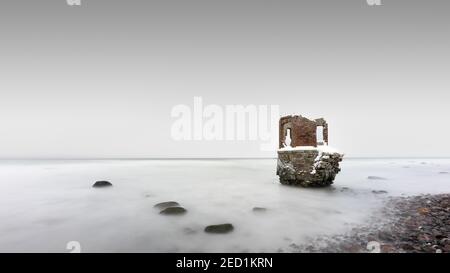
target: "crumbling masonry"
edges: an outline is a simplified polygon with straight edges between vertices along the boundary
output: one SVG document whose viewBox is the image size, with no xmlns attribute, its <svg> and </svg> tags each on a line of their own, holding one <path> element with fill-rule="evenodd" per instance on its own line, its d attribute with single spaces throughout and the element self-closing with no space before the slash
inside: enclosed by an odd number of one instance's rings
<svg viewBox="0 0 450 273">
<path fill-rule="evenodd" d="M 299 115 L 281 117 L 279 125 L 279 144 L 277 170 L 277 174 L 280 178 L 280 183 L 284 184 L 301 186 L 306 187 L 321 187 L 331 185 L 335 178 L 336 174 L 340 171 L 339 165 L 344 155 L 328 146 L 328 123 L 323 119 L 310 120 Z"/>
</svg>

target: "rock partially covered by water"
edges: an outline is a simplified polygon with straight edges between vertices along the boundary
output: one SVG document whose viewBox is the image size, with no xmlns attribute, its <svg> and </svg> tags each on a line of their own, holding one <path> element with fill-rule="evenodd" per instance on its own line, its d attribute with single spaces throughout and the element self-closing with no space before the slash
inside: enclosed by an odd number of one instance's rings
<svg viewBox="0 0 450 273">
<path fill-rule="evenodd" d="M 226 224 L 212 225 L 207 226 L 204 230 L 205 232 L 210 233 L 228 233 L 234 230 L 233 224 L 227 223 Z"/>
<path fill-rule="evenodd" d="M 377 194 L 387 194 L 388 192 L 384 190 L 372 190 L 372 193 Z"/>
<path fill-rule="evenodd" d="M 278 154 L 277 173 L 280 178 L 280 183 L 288 185 L 292 185 L 306 187 L 322 187 L 331 185 L 340 169 L 339 164 L 343 158 L 343 154 L 340 153 L 331 149 L 326 146 L 318 146 L 317 148 L 311 147 L 307 147 L 285 148 L 278 150 Z"/>
<path fill-rule="evenodd" d="M 160 214 L 167 215 L 179 215 L 184 214 L 188 211 L 182 207 L 177 206 L 175 207 L 170 207 L 166 208 L 161 211 L 160 210 Z"/>
<path fill-rule="evenodd" d="M 92 187 L 97 188 L 104 187 L 108 187 L 113 186 L 111 185 L 113 184 L 108 181 L 98 181 L 94 183 Z"/>
<path fill-rule="evenodd" d="M 166 202 L 162 202 L 155 205 L 153 206 L 156 208 L 161 210 L 171 207 L 175 207 L 179 206 L 179 203 L 174 201 L 168 201 Z"/>
<path fill-rule="evenodd" d="M 267 208 L 261 207 L 255 207 L 251 210 L 254 212 L 266 212 L 267 210 Z"/>
<path fill-rule="evenodd" d="M 386 178 L 377 176 L 368 176 L 367 179 L 372 180 L 388 180 Z"/>
</svg>

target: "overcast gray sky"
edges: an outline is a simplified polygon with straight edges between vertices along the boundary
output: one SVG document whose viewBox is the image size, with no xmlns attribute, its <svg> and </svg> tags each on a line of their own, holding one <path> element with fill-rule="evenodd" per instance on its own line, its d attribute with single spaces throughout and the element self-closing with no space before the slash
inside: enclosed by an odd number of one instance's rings
<svg viewBox="0 0 450 273">
<path fill-rule="evenodd" d="M 278 104 L 282 114 L 296 112 L 312 117 L 325 117 L 330 124 L 330 143 L 350 156 L 450 156 L 450 128 L 447 121 L 450 116 L 450 1 L 383 0 L 381 7 L 369 7 L 364 0 L 312 0 L 308 1 L 222 0 L 145 1 L 83 0 L 81 7 L 70 7 L 62 0 L 0 1 L 0 158 L 157 157 L 244 157 L 275 156 L 273 152 L 260 152 L 260 142 L 190 141 L 174 142 L 169 132 L 174 121 L 170 114 L 172 107 L 178 104 L 193 105 L 193 96 L 201 96 L 206 104 Z"/>
</svg>

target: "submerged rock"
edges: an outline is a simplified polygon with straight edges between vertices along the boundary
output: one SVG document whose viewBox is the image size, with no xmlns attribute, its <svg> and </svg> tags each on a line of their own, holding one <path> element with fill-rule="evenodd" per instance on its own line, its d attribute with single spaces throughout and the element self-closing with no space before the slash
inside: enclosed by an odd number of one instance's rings
<svg viewBox="0 0 450 273">
<path fill-rule="evenodd" d="M 160 210 L 160 214 L 167 215 L 179 215 L 184 214 L 188 211 L 182 207 L 178 207 L 178 206 L 176 207 L 170 207 L 166 208 L 161 211 Z"/>
<path fill-rule="evenodd" d="M 183 232 L 188 235 L 196 234 L 197 232 L 198 231 L 194 229 L 189 227 L 187 227 L 183 229 Z"/>
<path fill-rule="evenodd" d="M 388 180 L 386 178 L 377 176 L 368 176 L 367 179 L 372 180 Z"/>
<path fill-rule="evenodd" d="M 227 223 L 226 224 L 212 225 L 205 227 L 204 231 L 208 233 L 228 233 L 234 230 L 233 224 Z"/>
<path fill-rule="evenodd" d="M 372 190 L 372 193 L 377 194 L 387 194 L 388 192 L 384 190 Z"/>
<path fill-rule="evenodd" d="M 180 206 L 178 202 L 172 201 L 168 201 L 166 202 L 162 202 L 155 205 L 154 206 L 155 208 L 163 210 L 164 209 L 171 207 L 175 207 Z"/>
<path fill-rule="evenodd" d="M 92 187 L 97 188 L 104 187 L 108 187 L 113 186 L 111 185 L 113 184 L 108 181 L 98 181 L 94 183 Z"/>
</svg>

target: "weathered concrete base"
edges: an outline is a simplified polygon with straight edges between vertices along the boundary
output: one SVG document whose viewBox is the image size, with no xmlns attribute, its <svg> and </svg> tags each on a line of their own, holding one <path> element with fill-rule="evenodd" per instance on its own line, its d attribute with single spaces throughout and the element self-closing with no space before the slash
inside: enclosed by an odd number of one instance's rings
<svg viewBox="0 0 450 273">
<path fill-rule="evenodd" d="M 280 183 L 289 185 L 293 185 L 305 187 L 322 187 L 331 185 L 340 169 L 339 164 L 342 160 L 343 154 L 331 151 L 324 151 L 320 148 L 314 149 L 280 149 L 278 153 L 277 174 L 280 178 Z"/>
</svg>

